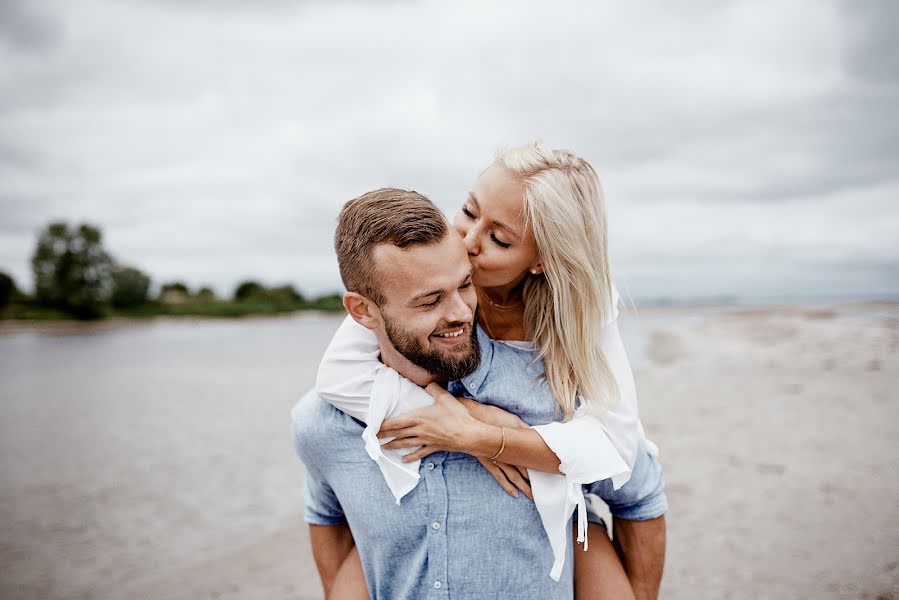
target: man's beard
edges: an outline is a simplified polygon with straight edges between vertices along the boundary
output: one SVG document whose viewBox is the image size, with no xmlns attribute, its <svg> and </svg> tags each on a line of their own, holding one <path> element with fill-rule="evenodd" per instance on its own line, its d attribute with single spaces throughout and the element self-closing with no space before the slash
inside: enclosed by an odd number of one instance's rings
<svg viewBox="0 0 899 600">
<path fill-rule="evenodd" d="M 418 339 L 407 331 L 396 326 L 393 320 L 384 315 L 384 326 L 388 338 L 398 352 L 415 365 L 427 371 L 442 381 L 459 380 L 475 371 L 480 363 L 480 348 L 476 331 L 477 315 L 476 313 L 470 328 L 468 339 L 468 351 L 463 354 L 441 352 L 438 348 L 427 350 Z M 446 329 L 460 328 L 468 324 L 459 322 L 446 325 Z"/>
</svg>

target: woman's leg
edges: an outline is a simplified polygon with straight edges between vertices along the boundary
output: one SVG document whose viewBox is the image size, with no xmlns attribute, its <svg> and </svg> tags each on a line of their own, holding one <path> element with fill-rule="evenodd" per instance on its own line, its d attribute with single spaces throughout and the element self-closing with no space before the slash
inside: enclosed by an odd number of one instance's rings
<svg viewBox="0 0 899 600">
<path fill-rule="evenodd" d="M 358 549 L 354 546 L 340 567 L 335 577 L 327 600 L 368 600 L 369 597 Z"/>
<path fill-rule="evenodd" d="M 634 595 L 626 573 L 604 527 L 591 522 L 588 526 L 588 549 L 585 553 L 582 545 L 577 543 L 577 525 L 573 526 L 574 562 L 574 600 L 632 600 Z"/>
</svg>

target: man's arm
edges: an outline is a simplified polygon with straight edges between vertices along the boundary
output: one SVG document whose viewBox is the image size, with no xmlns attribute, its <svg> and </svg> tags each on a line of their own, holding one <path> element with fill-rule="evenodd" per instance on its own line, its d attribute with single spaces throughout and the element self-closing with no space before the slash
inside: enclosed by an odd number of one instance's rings
<svg viewBox="0 0 899 600">
<path fill-rule="evenodd" d="M 666 530 L 665 515 L 656 518 L 642 521 L 613 517 L 614 546 L 621 560 L 633 589 L 636 600 L 653 600 L 657 599 L 663 571 L 666 543 Z"/>
<path fill-rule="evenodd" d="M 320 577 L 326 598 L 330 597 L 332 586 L 341 567 L 354 547 L 354 542 L 352 534 L 347 524 L 331 525 L 310 525 L 309 529 L 312 552 Z"/>
<path fill-rule="evenodd" d="M 303 479 L 304 519 L 309 526 L 311 549 L 326 597 L 330 599 L 367 599 L 368 595 L 358 552 L 342 506 L 335 492 L 321 472 L 333 468 L 334 448 L 323 441 L 328 437 L 328 415 L 334 413 L 315 394 L 309 393 L 300 400 L 291 412 L 291 431 L 295 450 L 305 466 L 306 473 Z"/>
</svg>

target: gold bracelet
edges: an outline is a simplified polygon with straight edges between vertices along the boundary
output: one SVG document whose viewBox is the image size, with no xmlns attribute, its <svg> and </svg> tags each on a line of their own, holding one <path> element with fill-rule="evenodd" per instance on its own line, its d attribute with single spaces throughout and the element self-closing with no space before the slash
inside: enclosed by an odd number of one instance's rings
<svg viewBox="0 0 899 600">
<path fill-rule="evenodd" d="M 506 439 L 505 428 L 501 426 L 501 431 L 502 439 L 501 446 L 498 452 L 490 460 L 495 463 L 496 459 L 502 454 L 505 448 L 506 443 Z"/>
</svg>

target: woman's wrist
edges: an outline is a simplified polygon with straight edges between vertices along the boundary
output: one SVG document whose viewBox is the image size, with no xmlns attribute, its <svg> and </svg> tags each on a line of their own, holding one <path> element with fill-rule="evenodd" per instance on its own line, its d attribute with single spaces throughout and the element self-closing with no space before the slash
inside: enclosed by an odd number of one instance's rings
<svg viewBox="0 0 899 600">
<path fill-rule="evenodd" d="M 483 416 L 483 411 L 484 405 L 472 399 L 457 397 L 457 399 L 468 411 L 471 416 L 480 421 L 484 421 Z"/>
<path fill-rule="evenodd" d="M 473 456 L 489 459 L 497 454 L 503 446 L 503 435 L 502 427 L 481 422 L 476 420 L 477 425 L 472 427 L 469 433 L 464 452 Z"/>
</svg>

